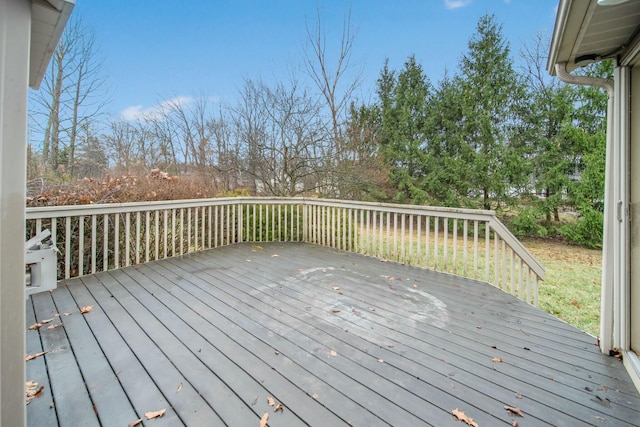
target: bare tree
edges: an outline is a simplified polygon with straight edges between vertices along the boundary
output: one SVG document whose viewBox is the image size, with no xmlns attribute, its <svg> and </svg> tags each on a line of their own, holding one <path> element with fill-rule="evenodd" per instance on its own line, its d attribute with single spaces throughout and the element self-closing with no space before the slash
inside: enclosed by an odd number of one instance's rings
<svg viewBox="0 0 640 427">
<path fill-rule="evenodd" d="M 319 101 L 297 85 L 297 81 L 293 79 L 288 86 L 280 82 L 272 88 L 261 82 L 246 81 L 239 105 L 235 110 L 237 139 L 245 146 L 245 155 L 248 160 L 247 174 L 256 181 L 256 191 L 279 196 L 290 196 L 317 189 L 318 182 L 314 178 L 324 163 L 324 147 L 328 138 L 328 129 L 320 114 Z"/>
<path fill-rule="evenodd" d="M 312 27 L 306 24 L 307 42 L 304 49 L 306 70 L 321 93 L 330 120 L 331 138 L 326 155 L 327 165 L 322 170 L 322 176 L 318 176 L 318 181 L 325 183 L 321 187 L 324 193 L 333 196 L 339 195 L 340 179 L 336 173 L 342 162 L 349 162 L 349 145 L 346 141 L 345 128 L 347 120 L 349 106 L 353 101 L 354 93 L 361 84 L 361 72 L 353 69 L 351 59 L 355 38 L 351 23 L 351 10 L 344 18 L 339 45 L 335 51 L 327 48 L 327 36 L 318 10 L 316 24 Z M 335 57 L 334 62 L 330 61 L 329 57 Z"/>
<path fill-rule="evenodd" d="M 43 137 L 42 146 L 42 161 L 50 171 L 61 173 L 60 165 L 64 166 L 69 174 L 73 175 L 76 149 L 79 134 L 86 125 L 100 114 L 107 102 L 104 90 L 105 79 L 102 73 L 102 64 L 98 54 L 98 48 L 94 34 L 79 18 L 73 18 L 66 28 L 57 46 L 48 70 L 44 77 L 41 89 L 32 93 L 31 100 L 35 108 L 32 111 L 32 121 Z M 64 150 L 65 156 L 60 156 Z"/>
</svg>

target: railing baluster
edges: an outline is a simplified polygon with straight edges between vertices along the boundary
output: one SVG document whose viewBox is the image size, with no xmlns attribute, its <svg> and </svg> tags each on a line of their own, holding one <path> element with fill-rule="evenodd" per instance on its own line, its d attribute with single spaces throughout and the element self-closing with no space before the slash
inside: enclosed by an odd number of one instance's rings
<svg viewBox="0 0 640 427">
<path fill-rule="evenodd" d="M 468 274 L 468 221 L 466 218 L 463 222 L 463 273 L 464 277 L 469 277 Z"/>
<path fill-rule="evenodd" d="M 150 259 L 150 225 L 151 220 L 150 211 L 146 211 L 145 214 L 145 263 L 148 263 Z M 155 213 L 159 212 L 156 209 Z M 155 234 L 157 235 L 157 230 Z"/>
<path fill-rule="evenodd" d="M 445 217 L 446 218 L 443 218 L 444 227 L 443 234 L 444 239 L 443 260 L 443 266 L 442 270 L 447 272 L 448 268 L 448 255 L 449 250 L 448 248 L 449 230 L 448 232 L 449 219 Z"/>
<path fill-rule="evenodd" d="M 510 261 L 509 259 L 510 267 L 510 281 L 511 293 L 512 295 L 516 295 L 516 287 L 515 266 L 515 262 L 513 249 L 509 251 L 510 257 Z M 505 250 L 506 252 L 506 247 Z"/>
<path fill-rule="evenodd" d="M 452 242 L 453 249 L 453 261 L 452 259 L 453 267 L 453 274 L 457 274 L 457 257 L 458 235 L 458 222 L 457 218 L 453 218 L 453 244 Z"/>
<path fill-rule="evenodd" d="M 394 211 L 394 216 L 393 237 L 393 252 L 394 258 L 397 262 L 399 260 L 398 243 L 398 213 Z"/>
<path fill-rule="evenodd" d="M 84 233 L 84 225 L 85 215 L 79 216 L 78 231 L 78 243 L 79 241 L 78 250 L 78 267 L 77 276 L 82 276 L 84 273 L 84 242 L 85 238 Z"/>
<path fill-rule="evenodd" d="M 430 229 L 431 225 L 431 217 L 426 215 L 425 220 L 425 232 L 426 236 L 425 243 L 425 261 L 424 265 L 428 268 L 429 267 L 430 255 L 431 243 L 430 245 L 431 237 L 431 233 Z"/>
<path fill-rule="evenodd" d="M 478 242 L 479 234 L 479 224 L 477 220 L 474 220 L 474 256 L 474 279 L 478 279 L 479 250 L 478 252 L 479 240 Z M 490 232 L 486 229 L 486 233 Z M 485 257 L 489 254 L 487 253 L 486 253 Z"/>
<path fill-rule="evenodd" d="M 435 215 L 434 220 L 434 269 L 436 270 L 438 269 L 439 261 L 439 244 L 440 246 L 439 237 L 439 217 Z"/>
<path fill-rule="evenodd" d="M 65 223 L 65 279 L 71 278 L 70 277 L 71 252 L 71 216 L 67 216 Z"/>
<path fill-rule="evenodd" d="M 412 213 L 409 217 L 409 245 L 408 252 L 407 261 L 411 266 L 413 263 L 413 258 L 414 256 L 413 249 L 414 235 L 413 237 L 414 221 L 414 216 Z"/>
<path fill-rule="evenodd" d="M 103 218 L 103 271 L 109 271 L 108 265 L 109 255 L 109 215 L 104 213 Z"/>
<path fill-rule="evenodd" d="M 91 249 L 91 274 L 95 274 L 97 270 L 97 264 L 96 266 L 97 260 L 96 261 L 97 253 L 97 217 L 95 214 L 91 216 L 91 234 L 92 238 Z"/>
<path fill-rule="evenodd" d="M 425 265 L 422 261 L 422 227 L 423 215 L 416 215 L 417 221 L 417 260 L 416 265 L 421 266 L 421 265 Z"/>
<path fill-rule="evenodd" d="M 163 213 L 163 240 L 164 238 L 163 245 L 163 258 L 167 258 L 168 256 L 168 216 L 169 212 L 166 208 Z"/>
<path fill-rule="evenodd" d="M 490 282 L 489 278 L 490 276 L 490 270 L 489 266 L 490 260 L 490 233 L 491 231 L 489 223 L 485 223 L 485 281 Z M 494 233 L 494 238 L 497 239 L 498 237 L 496 233 Z M 497 250 L 496 253 L 496 263 L 498 262 L 497 257 Z M 497 271 L 497 264 L 495 264 L 494 267 Z M 497 282 L 496 285 L 497 287 Z"/>
<path fill-rule="evenodd" d="M 114 248 L 114 265 L 116 269 L 120 268 L 120 256 L 119 258 L 120 252 L 120 214 L 114 214 L 114 238 L 113 242 Z"/>
<path fill-rule="evenodd" d="M 131 222 L 131 216 L 129 211 L 125 215 L 125 266 L 129 266 L 130 264 L 130 242 L 131 234 L 130 236 Z"/>
<path fill-rule="evenodd" d="M 135 263 L 136 265 L 140 263 L 140 246 L 141 232 L 140 215 L 140 211 L 136 212 L 136 221 L 135 242 L 136 248 L 135 253 L 136 251 L 135 258 Z"/>
</svg>

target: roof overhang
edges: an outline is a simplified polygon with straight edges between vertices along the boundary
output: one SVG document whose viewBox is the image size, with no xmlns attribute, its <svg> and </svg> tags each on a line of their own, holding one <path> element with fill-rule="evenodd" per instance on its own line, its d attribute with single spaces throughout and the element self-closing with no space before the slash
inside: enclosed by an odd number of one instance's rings
<svg viewBox="0 0 640 427">
<path fill-rule="evenodd" d="M 587 63 L 607 59 L 616 58 L 621 65 L 631 65 L 638 60 L 640 48 L 640 0 L 632 0 L 616 5 L 607 6 L 599 5 L 597 0 L 560 0 L 558 7 L 555 25 L 547 67 L 548 71 L 554 76 L 556 63 L 567 62 L 567 71 L 571 71 Z"/>
<path fill-rule="evenodd" d="M 32 0 L 30 55 L 29 86 L 35 89 L 38 88 L 51 58 L 68 20 L 75 4 L 75 0 Z"/>
</svg>

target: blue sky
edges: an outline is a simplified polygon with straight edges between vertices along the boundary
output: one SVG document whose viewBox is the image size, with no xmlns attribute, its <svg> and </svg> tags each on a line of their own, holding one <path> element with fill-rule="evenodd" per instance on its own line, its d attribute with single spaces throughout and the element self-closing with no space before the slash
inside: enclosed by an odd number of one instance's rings
<svg viewBox="0 0 640 427">
<path fill-rule="evenodd" d="M 233 105 L 244 78 L 270 80 L 285 79 L 293 71 L 305 83 L 303 55 L 306 36 L 305 23 L 316 26 L 318 10 L 327 35 L 327 52 L 336 51 L 340 39 L 344 17 L 351 9 L 351 22 L 356 35 L 352 59 L 352 72 L 361 73 L 362 84 L 358 96 L 369 100 L 375 92 L 376 80 L 386 57 L 392 69 L 400 69 L 409 55 L 414 54 L 431 80 L 436 83 L 447 70 L 454 72 L 462 55 L 466 53 L 468 40 L 474 33 L 478 19 L 487 12 L 494 14 L 510 44 L 514 60 L 523 43 L 541 31 L 552 32 L 558 0 L 273 0 L 267 1 L 223 0 L 78 0 L 74 13 L 94 32 L 99 45 L 111 100 L 106 110 L 112 118 L 133 118 L 139 113 L 151 110 L 161 102 L 176 98 L 185 100 L 202 95 Z"/>
</svg>

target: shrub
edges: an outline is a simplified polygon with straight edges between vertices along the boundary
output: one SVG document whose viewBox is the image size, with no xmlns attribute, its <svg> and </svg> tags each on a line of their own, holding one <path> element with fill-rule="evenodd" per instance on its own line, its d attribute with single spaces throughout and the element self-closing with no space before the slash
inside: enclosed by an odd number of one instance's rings
<svg viewBox="0 0 640 427">
<path fill-rule="evenodd" d="M 591 248 L 602 248 L 603 238 L 603 230 L 604 218 L 603 213 L 592 209 L 588 209 L 581 212 L 581 217 L 574 223 L 565 225 L 561 229 L 561 233 L 564 238 L 571 243 Z"/>
<path fill-rule="evenodd" d="M 518 237 L 546 237 L 548 234 L 548 230 L 540 224 L 542 213 L 540 210 L 533 207 L 526 207 L 511 221 L 509 229 Z"/>
</svg>

